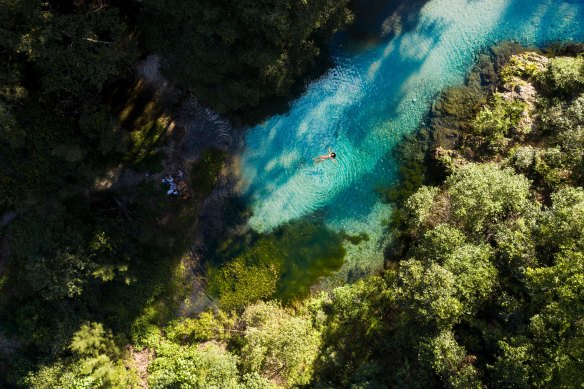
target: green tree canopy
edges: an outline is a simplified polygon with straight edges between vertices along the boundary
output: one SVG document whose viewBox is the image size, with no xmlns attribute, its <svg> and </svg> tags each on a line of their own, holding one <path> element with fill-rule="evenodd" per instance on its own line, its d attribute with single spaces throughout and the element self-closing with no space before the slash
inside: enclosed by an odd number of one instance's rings
<svg viewBox="0 0 584 389">
<path fill-rule="evenodd" d="M 158 348 L 156 358 L 150 365 L 148 369 L 150 374 L 148 380 L 150 387 L 155 388 L 167 388 L 171 387 L 184 388 L 223 388 L 232 389 L 238 387 L 237 357 L 215 344 L 209 344 L 204 347 L 194 346 L 183 347 L 170 343 L 165 343 Z"/>
<path fill-rule="evenodd" d="M 464 309 L 463 303 L 457 297 L 457 281 L 456 276 L 446 269 L 435 263 L 425 267 L 422 262 L 415 260 L 409 260 L 401 263 L 396 288 L 397 301 L 400 306 L 409 316 L 411 321 L 416 322 L 424 326 L 428 325 L 439 328 L 448 328 L 459 321 Z"/>
<path fill-rule="evenodd" d="M 121 352 L 114 342 L 112 332 L 105 329 L 101 323 L 84 323 L 74 335 L 69 348 L 73 353 L 73 358 L 58 360 L 53 364 L 43 366 L 37 371 L 28 375 L 25 380 L 26 385 L 36 389 L 45 389 L 60 387 L 89 389 L 96 388 L 126 387 L 130 385 L 131 378 L 120 358 Z"/>
<path fill-rule="evenodd" d="M 450 200 L 450 212 L 449 219 L 456 225 L 473 234 L 493 231 L 496 224 L 508 217 L 519 214 L 527 209 L 529 205 L 529 191 L 530 183 L 524 176 L 515 174 L 512 169 L 500 169 L 496 164 L 468 164 L 456 170 L 446 181 L 446 186 Z"/>
<path fill-rule="evenodd" d="M 422 359 L 426 359 L 426 363 L 430 364 L 436 373 L 440 376 L 447 387 L 464 389 L 477 388 L 482 388 L 483 386 L 480 381 L 478 371 L 472 364 L 476 358 L 473 356 L 468 356 L 464 347 L 460 346 L 451 331 L 442 331 L 435 337 L 424 343 L 422 347 Z"/>
<path fill-rule="evenodd" d="M 128 32 L 125 25 L 118 15 L 117 9 L 107 8 L 99 11 L 82 14 L 53 15 L 49 23 L 43 24 L 37 34 L 33 33 L 34 38 L 30 50 L 30 60 L 34 62 L 42 74 L 43 95 L 59 99 L 53 103 L 63 104 L 65 109 L 76 106 L 84 100 L 91 98 L 94 102 L 106 81 L 116 78 L 129 70 L 138 57 L 138 53 L 136 43 Z"/>
<path fill-rule="evenodd" d="M 556 57 L 551 59 L 548 66 L 548 71 L 546 74 L 548 82 L 552 89 L 561 93 L 568 94 L 580 93 L 580 92 L 584 91 L 584 57 Z"/>
<path fill-rule="evenodd" d="M 313 326 L 309 317 L 295 316 L 287 310 L 272 302 L 268 303 L 260 302 L 247 308 L 241 317 L 245 326 L 245 335 L 243 339 L 242 356 L 242 363 L 246 372 L 258 372 L 263 376 L 286 386 L 291 386 L 308 384 L 311 380 L 313 371 L 313 365 L 317 355 L 321 341 L 320 333 Z"/>
<path fill-rule="evenodd" d="M 146 0 L 141 15 L 141 22 L 148 48 L 163 57 L 167 64 L 167 72 L 190 88 L 201 100 L 220 112 L 232 112 L 256 106 L 259 102 L 271 97 L 288 93 L 293 82 L 306 73 L 320 52 L 320 42 L 352 19 L 347 7 L 348 1 L 320 0 L 287 1 L 281 0 L 234 2 L 226 0 L 213 1 L 205 0 Z"/>
</svg>

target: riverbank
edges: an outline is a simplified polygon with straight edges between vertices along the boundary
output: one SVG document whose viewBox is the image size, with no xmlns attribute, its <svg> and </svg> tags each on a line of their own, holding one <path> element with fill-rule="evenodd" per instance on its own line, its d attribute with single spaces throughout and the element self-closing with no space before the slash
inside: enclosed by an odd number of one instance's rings
<svg viewBox="0 0 584 389">
<path fill-rule="evenodd" d="M 581 58 L 567 55 L 578 45 L 548 55 L 515 45 L 502 45 L 489 51 L 498 62 L 481 59 L 464 86 L 447 89 L 435 102 L 430 123 L 437 123 L 436 127 L 422 129 L 399 147 L 406 169 L 394 196 L 398 223 L 392 225 L 393 241 L 400 249 L 379 274 L 366 276 L 351 284 L 311 294 L 284 307 L 274 299 L 274 280 L 283 261 L 275 254 L 296 242 L 285 235 L 265 236 L 251 242 L 240 242 L 247 249 L 217 276 L 226 283 L 219 285 L 218 307 L 192 317 L 180 317 L 161 327 L 151 324 L 146 336 L 136 340 L 133 345 L 149 356 L 144 378 L 153 387 L 192 381 L 204 377 L 206 383 L 222 383 L 234 387 L 293 387 L 298 385 L 403 387 L 424 385 L 430 387 L 577 387 L 582 366 L 581 317 L 584 308 L 578 298 L 584 289 L 580 281 L 584 268 L 581 232 L 584 227 L 582 108 L 584 75 Z M 183 376 L 185 362 L 195 378 Z M 437 136 L 436 131 L 446 131 L 457 138 Z M 472 103 L 473 114 L 469 114 L 467 102 Z M 299 223 L 299 231 L 311 229 Z M 232 242 L 222 249 L 233 249 Z"/>
<path fill-rule="evenodd" d="M 397 189 L 396 217 L 392 229 L 394 242 L 400 249 L 380 274 L 365 277 L 354 283 L 316 294 L 287 307 L 267 300 L 274 281 L 255 268 L 247 274 L 244 255 L 228 277 L 241 276 L 244 287 L 248 279 L 268 285 L 251 289 L 266 295 L 251 295 L 247 287 L 237 290 L 238 283 L 224 288 L 225 308 L 241 307 L 228 313 L 220 310 L 209 311 L 195 318 L 179 319 L 164 329 L 164 335 L 149 340 L 148 346 L 161 354 L 150 368 L 152 384 L 164 379 L 182 382 L 176 373 L 183 358 L 214 358 L 215 364 L 192 368 L 216 380 L 219 370 L 237 386 L 253 380 L 269 386 L 319 385 L 337 387 L 354 385 L 456 387 L 522 387 L 577 386 L 582 365 L 582 350 L 578 347 L 581 336 L 581 302 L 584 247 L 581 238 L 584 220 L 582 106 L 584 87 L 584 70 L 581 57 L 565 56 L 579 46 L 570 46 L 547 56 L 515 45 L 494 47 L 491 53 L 497 62 L 480 61 L 464 86 L 448 89 L 435 101 L 431 123 L 438 123 L 437 127 L 423 130 L 400 146 L 406 165 L 416 163 Z M 247 253 L 252 257 L 276 251 L 268 242 L 261 242 Z M 439 176 L 427 176 L 425 181 L 419 173 L 427 173 L 439 168 Z M 457 137 L 438 137 L 436 131 L 447 131 Z M 273 271 L 278 261 L 267 264 L 266 270 Z M 469 114 L 466 103 L 471 101 L 474 114 Z"/>
<path fill-rule="evenodd" d="M 547 64 L 547 56 L 576 56 L 584 51 L 583 45 L 578 43 L 555 44 L 544 49 L 527 48 L 515 43 L 507 42 L 493 47 L 487 52 L 479 55 L 477 63 L 470 72 L 463 86 L 452 87 L 442 92 L 435 101 L 424 122 L 429 124 L 421 126 L 414 134 L 405 137 L 396 150 L 400 171 L 400 178 L 395 186 L 381 190 L 381 195 L 389 202 L 396 205 L 397 211 L 392 217 L 392 227 L 399 231 L 403 218 L 402 208 L 405 201 L 423 185 L 441 185 L 455 167 L 468 162 L 500 161 L 504 155 L 515 152 L 521 142 L 540 143 L 535 134 L 525 138 L 531 129 L 518 130 L 510 135 L 499 135 L 498 146 L 480 141 L 473 137 L 472 130 L 478 114 L 487 102 L 492 102 L 495 94 L 506 101 L 519 101 L 519 110 L 526 110 L 517 118 L 523 127 L 532 127 L 538 118 L 532 117 L 541 104 L 539 96 L 533 93 L 533 87 L 515 79 L 502 69 L 511 61 L 515 64 L 520 64 L 526 60 L 536 61 L 531 66 L 541 71 Z M 397 239 L 398 245 L 393 244 L 388 247 L 385 259 L 390 262 L 399 261 L 408 250 L 407 239 Z M 549 189 L 539 195 L 549 199 Z M 496 122 L 489 125 L 497 126 Z"/>
</svg>

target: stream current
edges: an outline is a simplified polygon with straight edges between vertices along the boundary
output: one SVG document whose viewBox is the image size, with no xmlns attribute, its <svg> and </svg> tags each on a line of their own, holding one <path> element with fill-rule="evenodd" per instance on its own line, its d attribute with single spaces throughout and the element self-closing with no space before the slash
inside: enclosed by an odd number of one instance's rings
<svg viewBox="0 0 584 389">
<path fill-rule="evenodd" d="M 531 46 L 543 46 L 551 42 L 584 40 L 584 0 L 430 0 L 414 12 L 383 21 L 392 24 L 392 34 L 355 50 L 344 35 L 337 38 L 332 46 L 335 66 L 321 78 L 311 83 L 303 96 L 294 101 L 286 114 L 274 116 L 259 125 L 248 130 L 241 159 L 241 190 L 253 213 L 248 225 L 256 231 L 264 234 L 291 221 L 303 218 L 319 218 L 331 229 L 352 234 L 367 234 L 369 238 L 356 245 L 347 243 L 347 264 L 369 271 L 382 264 L 386 221 L 391 213 L 391 207 L 381 202 L 375 189 L 389 185 L 396 180 L 397 167 L 392 158 L 392 151 L 402 136 L 417 130 L 428 111 L 432 100 L 446 87 L 461 84 L 480 52 L 501 41 L 510 40 Z M 337 164 L 328 161 L 314 165 L 313 157 L 327 153 L 329 146 L 337 153 Z"/>
</svg>

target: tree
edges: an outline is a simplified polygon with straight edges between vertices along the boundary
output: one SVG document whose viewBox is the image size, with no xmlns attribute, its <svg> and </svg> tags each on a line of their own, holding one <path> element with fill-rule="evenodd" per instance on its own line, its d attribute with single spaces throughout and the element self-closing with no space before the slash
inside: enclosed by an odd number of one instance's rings
<svg viewBox="0 0 584 389">
<path fill-rule="evenodd" d="M 121 353 L 113 340 L 113 336 L 111 331 L 106 331 L 101 323 L 85 323 L 81 327 L 75 334 L 71 342 L 70 348 L 79 359 L 81 363 L 81 373 L 88 375 L 100 386 L 108 387 L 123 384 L 125 380 L 125 369 L 123 365 L 119 360 Z"/>
<path fill-rule="evenodd" d="M 538 238 L 545 242 L 546 250 L 551 253 L 561 249 L 567 249 L 584 250 L 584 244 L 582 237 L 582 231 L 584 231 L 584 190 L 581 188 L 571 188 L 569 187 L 552 194 L 552 207 L 544 212 L 541 222 L 538 226 Z"/>
<path fill-rule="evenodd" d="M 60 210 L 50 217 L 42 218 L 37 214 L 30 212 L 15 221 L 11 243 L 11 247 L 13 251 L 12 261 L 20 267 L 19 271 L 15 273 L 20 279 L 19 288 L 22 295 L 37 294 L 43 300 L 56 300 L 78 296 L 86 286 L 94 264 L 83 250 L 83 229 L 75 228 L 77 223 L 71 218 L 60 214 Z"/>
<path fill-rule="evenodd" d="M 396 310 L 393 290 L 388 289 L 388 281 L 379 276 L 371 276 L 351 284 L 336 288 L 322 300 L 322 312 L 316 313 L 320 318 L 323 312 L 325 319 L 322 324 L 323 340 L 315 370 L 315 382 L 324 387 L 339 387 L 375 385 L 382 386 L 393 378 L 388 375 L 383 362 L 388 358 L 395 364 L 400 362 L 392 359 L 397 353 L 386 350 L 387 342 L 380 342 L 379 339 L 388 339 L 393 335 L 390 331 L 387 322 L 392 323 Z"/>
<path fill-rule="evenodd" d="M 584 91 L 584 57 L 556 57 L 551 59 L 548 66 L 547 79 L 549 85 L 553 90 L 562 94 L 570 95 Z"/>
<path fill-rule="evenodd" d="M 421 260 L 432 261 L 441 264 L 448 258 L 461 246 L 467 241 L 463 233 L 459 230 L 447 224 L 439 224 L 438 226 L 428 231 L 418 240 L 418 244 L 414 251 L 413 256 Z"/>
<path fill-rule="evenodd" d="M 266 303 L 260 302 L 248 307 L 242 315 L 242 323 L 245 327 L 245 332 L 241 354 L 244 371 L 251 373 L 256 372 L 264 377 L 288 387 L 310 383 L 313 372 L 313 367 L 321 342 L 320 333 L 313 328 L 309 317 L 295 316 L 287 310 L 272 302 Z"/>
<path fill-rule="evenodd" d="M 101 323 L 84 323 L 74 335 L 69 348 L 74 354 L 73 358 L 58 360 L 53 365 L 42 366 L 38 371 L 27 376 L 25 383 L 31 387 L 40 389 L 57 387 L 96 388 L 127 387 L 132 379 L 121 360 L 121 353 L 114 342 L 112 332 L 105 329 Z"/>
<path fill-rule="evenodd" d="M 451 331 L 442 331 L 436 336 L 423 344 L 422 349 L 422 358 L 426 363 L 430 364 L 436 373 L 440 376 L 447 387 L 456 388 L 481 388 L 484 386 L 480 382 L 477 369 L 472 364 L 476 359 L 476 357 L 467 355 L 465 348 L 459 345 Z"/>
<path fill-rule="evenodd" d="M 490 245 L 482 244 L 478 245 L 466 244 L 459 247 L 451 254 L 446 259 L 443 264 L 444 268 L 453 273 L 456 277 L 457 298 L 463 303 L 467 315 L 473 314 L 483 303 L 489 296 L 497 283 L 497 271 L 491 261 L 493 257 L 493 250 Z"/>
<path fill-rule="evenodd" d="M 174 0 L 157 1 L 146 0 L 140 16 L 142 27 L 148 49 L 162 56 L 168 63 L 168 73 L 190 88 L 198 98 L 220 112 L 229 113 L 255 106 L 269 98 L 288 93 L 292 84 L 309 70 L 320 51 L 322 41 L 352 19 L 347 8 L 348 1 L 316 0 L 291 2 L 283 0 L 272 0 L 260 2 L 244 2 L 197 0 L 184 1 Z"/>
<path fill-rule="evenodd" d="M 238 387 L 237 357 L 216 344 L 210 343 L 203 347 L 197 345 L 185 347 L 166 342 L 157 349 L 157 356 L 148 368 L 149 375 L 148 380 L 149 384 L 153 389 L 174 387 L 187 388 L 220 388 L 233 389 Z"/>
<path fill-rule="evenodd" d="M 79 103 L 97 103 L 98 94 L 106 82 L 118 78 L 130 68 L 139 56 L 136 43 L 128 32 L 125 24 L 120 18 L 116 8 L 105 7 L 91 12 L 77 14 L 53 15 L 49 23 L 43 23 L 40 28 L 32 33 L 33 38 L 29 50 L 29 60 L 33 62 L 40 72 L 44 98 L 52 99 L 52 104 L 60 110 L 69 112 L 78 108 Z"/>
<path fill-rule="evenodd" d="M 527 210 L 529 206 L 529 182 L 524 176 L 516 174 L 510 168 L 500 169 L 496 164 L 467 164 L 457 169 L 445 182 L 450 200 L 450 222 L 477 237 L 477 236 L 494 231 L 496 224 L 509 217 L 518 215 Z"/>
<path fill-rule="evenodd" d="M 520 279 L 523 279 L 523 271 L 525 268 L 535 266 L 539 264 L 539 259 L 536 252 L 536 247 L 537 241 L 535 236 L 536 226 L 541 217 L 539 208 L 534 208 L 532 212 L 528 212 L 523 216 L 506 222 L 499 225 L 495 234 L 495 243 L 497 255 L 503 267 Z"/>
<path fill-rule="evenodd" d="M 531 318 L 529 328 L 533 341 L 534 347 L 533 358 L 535 367 L 533 375 L 538 386 L 544 386 L 569 387 L 580 380 L 580 373 L 584 368 L 584 328 L 581 321 L 584 316 L 584 301 L 582 297 L 584 293 L 584 250 L 572 247 L 562 249 L 556 256 L 554 266 L 527 269 L 527 282 L 529 293 L 533 301 L 533 308 L 538 312 Z"/>
<path fill-rule="evenodd" d="M 415 260 L 408 260 L 401 263 L 396 285 L 396 301 L 400 307 L 408 316 L 409 320 L 422 326 L 429 326 L 441 329 L 450 327 L 459 321 L 465 308 L 462 303 L 457 297 L 456 278 L 450 271 L 435 263 L 425 266 L 422 262 Z"/>
<path fill-rule="evenodd" d="M 423 230 L 424 227 L 428 227 L 431 223 L 432 209 L 436 195 L 439 193 L 439 189 L 435 187 L 422 186 L 413 194 L 407 199 L 404 205 L 407 225 L 414 230 Z"/>
<path fill-rule="evenodd" d="M 426 262 L 427 265 L 435 263 L 452 273 L 456 278 L 457 297 L 464 305 L 466 314 L 471 314 L 490 293 L 497 281 L 497 272 L 492 262 L 494 251 L 488 244 L 468 244 L 462 232 L 446 224 L 441 224 L 428 232 L 419 240 L 419 244 L 413 251 L 414 257 Z"/>
<path fill-rule="evenodd" d="M 498 342 L 499 354 L 494 365 L 492 366 L 493 372 L 493 376 L 492 381 L 496 387 L 511 388 L 526 388 L 530 387 L 529 383 L 530 379 L 531 348 L 529 344 L 522 344 L 514 346 L 502 340 Z"/>
</svg>

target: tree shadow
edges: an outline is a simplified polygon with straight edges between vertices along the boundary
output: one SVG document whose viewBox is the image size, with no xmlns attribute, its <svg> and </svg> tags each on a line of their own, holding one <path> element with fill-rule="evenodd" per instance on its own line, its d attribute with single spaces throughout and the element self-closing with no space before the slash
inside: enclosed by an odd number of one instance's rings
<svg viewBox="0 0 584 389">
<path fill-rule="evenodd" d="M 347 30 L 348 37 L 356 44 L 364 44 L 368 45 L 378 43 L 382 40 L 390 38 L 400 34 L 410 29 L 416 25 L 418 14 L 421 9 L 429 0 L 414 0 L 410 1 L 404 0 L 351 0 L 351 8 L 355 16 L 355 21 Z"/>
</svg>

